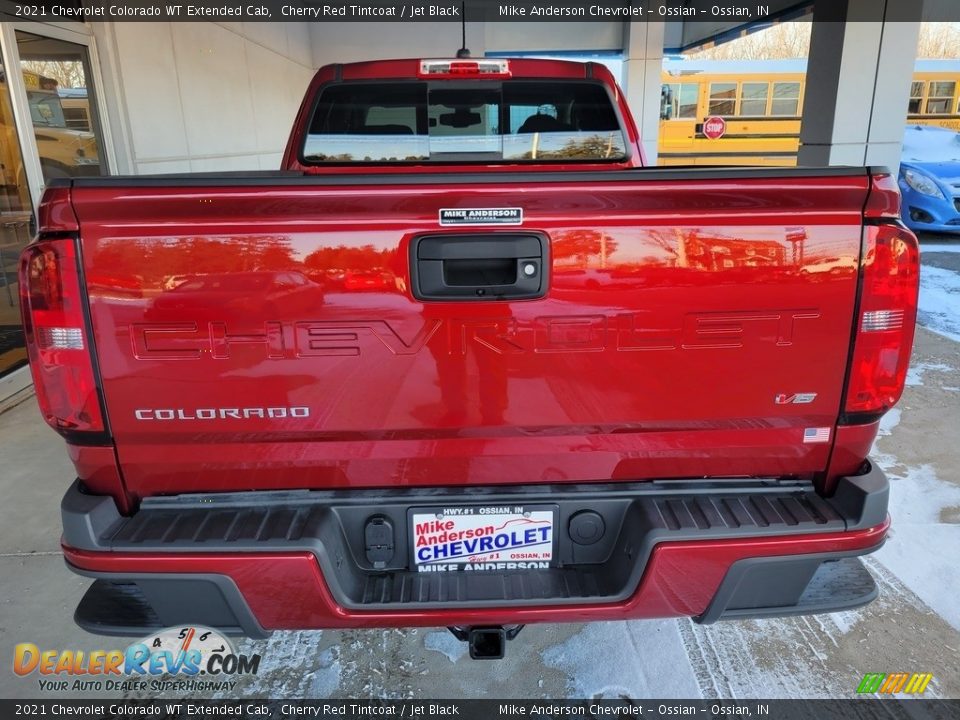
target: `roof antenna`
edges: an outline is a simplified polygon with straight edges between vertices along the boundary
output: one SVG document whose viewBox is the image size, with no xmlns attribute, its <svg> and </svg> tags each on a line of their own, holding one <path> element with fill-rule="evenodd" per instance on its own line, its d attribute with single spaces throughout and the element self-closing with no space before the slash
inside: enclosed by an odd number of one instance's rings
<svg viewBox="0 0 960 720">
<path fill-rule="evenodd" d="M 465 0 L 461 4 L 461 15 L 462 39 L 461 48 L 457 51 L 456 56 L 457 59 L 470 58 L 470 51 L 466 46 L 466 28 L 465 7 L 466 3 Z"/>
</svg>

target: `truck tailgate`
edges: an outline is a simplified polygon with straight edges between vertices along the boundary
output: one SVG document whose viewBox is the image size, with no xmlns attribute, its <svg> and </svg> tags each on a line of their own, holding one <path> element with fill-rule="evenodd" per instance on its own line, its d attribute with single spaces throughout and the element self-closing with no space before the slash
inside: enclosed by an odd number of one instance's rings
<svg viewBox="0 0 960 720">
<path fill-rule="evenodd" d="M 868 177 L 865 170 L 651 170 L 610 173 L 489 174 L 442 179 L 400 175 L 357 178 L 137 178 L 76 181 L 72 193 L 106 409 L 128 490 L 137 496 L 198 491 L 629 480 L 699 476 L 810 476 L 826 468 L 839 410 L 852 330 Z M 487 236 L 521 231 L 542 233 L 550 258 L 546 294 L 537 300 L 419 301 L 412 294 L 410 246 L 415 238 L 438 233 Z M 522 209 L 522 226 L 478 225 L 440 228 L 440 209 Z"/>
</svg>

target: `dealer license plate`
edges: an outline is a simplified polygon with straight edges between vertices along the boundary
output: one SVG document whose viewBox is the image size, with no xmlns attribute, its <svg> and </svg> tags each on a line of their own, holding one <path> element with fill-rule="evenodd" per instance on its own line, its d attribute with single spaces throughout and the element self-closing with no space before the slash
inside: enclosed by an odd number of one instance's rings
<svg viewBox="0 0 960 720">
<path fill-rule="evenodd" d="M 416 508 L 409 511 L 411 534 L 411 553 L 416 569 L 421 572 L 530 570 L 548 570 L 557 555 L 555 531 L 557 506 L 476 506 L 433 508 Z"/>
</svg>

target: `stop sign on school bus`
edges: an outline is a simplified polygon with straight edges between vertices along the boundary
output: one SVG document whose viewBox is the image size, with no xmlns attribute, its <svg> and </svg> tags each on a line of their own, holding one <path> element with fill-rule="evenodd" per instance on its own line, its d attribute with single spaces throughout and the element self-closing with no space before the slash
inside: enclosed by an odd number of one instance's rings
<svg viewBox="0 0 960 720">
<path fill-rule="evenodd" d="M 711 116 L 704 121 L 702 131 L 704 136 L 709 139 L 718 139 L 724 135 L 726 130 L 726 122 L 722 117 L 716 116 Z"/>
</svg>

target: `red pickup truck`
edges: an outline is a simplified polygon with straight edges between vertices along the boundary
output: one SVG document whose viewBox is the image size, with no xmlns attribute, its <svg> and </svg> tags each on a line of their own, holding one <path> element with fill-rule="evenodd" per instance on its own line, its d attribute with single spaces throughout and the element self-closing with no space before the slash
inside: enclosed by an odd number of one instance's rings
<svg viewBox="0 0 960 720">
<path fill-rule="evenodd" d="M 22 306 L 37 397 L 45 420 L 64 437 L 78 476 L 62 500 L 63 551 L 70 570 L 96 579 L 77 607 L 76 622 L 92 632 L 131 635 L 185 622 L 257 637 L 282 629 L 448 625 L 479 657 L 496 657 L 523 623 L 690 616 L 700 621 L 846 610 L 871 601 L 878 590 L 858 557 L 879 548 L 889 528 L 887 479 L 867 458 L 880 418 L 901 396 L 914 333 L 918 282 L 918 241 L 900 224 L 896 177 L 881 168 L 645 168 L 632 117 L 611 74 L 601 65 L 541 60 L 458 59 L 369 62 L 322 67 L 309 88 L 290 136 L 282 172 L 76 179 L 52 182 L 39 209 L 39 235 L 21 257 Z"/>
</svg>

